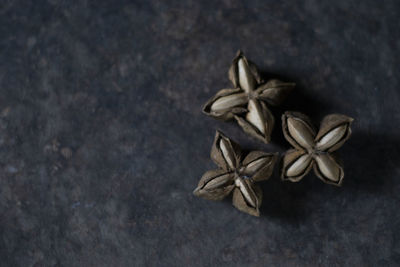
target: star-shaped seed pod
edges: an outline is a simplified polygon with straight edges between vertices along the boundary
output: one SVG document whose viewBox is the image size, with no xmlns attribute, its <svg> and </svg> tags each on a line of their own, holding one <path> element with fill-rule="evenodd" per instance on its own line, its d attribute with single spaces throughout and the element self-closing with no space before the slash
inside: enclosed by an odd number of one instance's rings
<svg viewBox="0 0 400 267">
<path fill-rule="evenodd" d="M 269 109 L 267 103 L 274 106 L 279 105 L 286 97 L 290 91 L 294 88 L 295 84 L 284 82 L 274 79 L 264 83 L 255 64 L 247 60 L 241 51 L 238 51 L 237 55 L 233 60 L 232 64 L 229 70 L 229 78 L 233 84 L 234 89 L 222 89 L 204 105 L 203 110 L 205 114 L 221 120 L 229 120 L 234 118 L 246 133 L 265 143 L 269 143 L 271 134 L 274 124 L 274 118 Z"/>
<path fill-rule="evenodd" d="M 277 154 L 267 153 L 260 151 L 253 151 L 249 153 L 244 157 L 242 152 L 238 144 L 232 141 L 217 130 L 211 152 L 211 159 L 221 168 L 207 171 L 200 180 L 197 187 L 193 192 L 196 196 L 211 200 L 221 200 L 227 196 L 233 191 L 233 205 L 241 211 L 256 216 L 260 214 L 259 210 L 262 200 L 262 191 L 255 182 L 266 180 L 271 176 L 277 158 Z"/>
<path fill-rule="evenodd" d="M 338 162 L 332 152 L 341 147 L 351 134 L 351 124 L 353 119 L 345 115 L 335 114 L 327 115 L 322 121 L 318 134 L 310 122 L 310 119 L 304 114 L 296 112 L 286 112 L 282 116 L 282 122 L 283 132 L 286 139 L 295 149 L 287 151 L 283 159 L 283 165 L 281 175 L 281 179 L 295 182 L 300 181 L 310 170 L 313 166 L 315 174 L 326 183 L 340 186 L 344 176 L 343 168 Z"/>
</svg>

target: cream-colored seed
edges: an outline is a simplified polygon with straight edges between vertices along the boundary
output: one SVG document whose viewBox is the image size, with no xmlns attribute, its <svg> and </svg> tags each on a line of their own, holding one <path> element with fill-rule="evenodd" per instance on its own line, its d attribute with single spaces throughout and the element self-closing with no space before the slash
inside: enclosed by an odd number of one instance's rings
<svg viewBox="0 0 400 267">
<path fill-rule="evenodd" d="M 268 158 L 263 157 L 265 158 L 260 158 L 256 160 L 255 160 L 247 165 L 245 169 L 245 173 L 253 173 L 255 172 L 263 166 L 268 160 Z"/>
<path fill-rule="evenodd" d="M 226 110 L 236 106 L 239 106 L 244 104 L 247 103 L 247 96 L 244 92 L 239 94 L 235 94 L 224 96 L 219 98 L 211 105 L 210 110 L 216 112 Z"/>
<path fill-rule="evenodd" d="M 326 154 L 322 154 L 320 155 L 319 155 L 315 158 L 319 168 L 321 172 L 324 176 L 330 180 L 337 182 L 339 180 L 340 176 L 340 171 L 339 167 L 334 160 L 327 155 Z"/>
<path fill-rule="evenodd" d="M 204 189 L 209 190 L 215 189 L 228 182 L 230 178 L 230 174 L 225 174 L 214 178 L 207 183 L 204 187 Z"/>
<path fill-rule="evenodd" d="M 257 109 L 257 102 L 256 104 L 255 100 L 250 100 L 248 104 L 248 109 L 249 111 L 246 116 L 247 121 L 248 121 L 256 127 L 260 132 L 264 134 L 265 132 L 265 124 L 264 124 L 261 110 Z"/>
<path fill-rule="evenodd" d="M 235 158 L 231 150 L 231 148 L 229 144 L 225 139 L 221 138 L 220 141 L 220 146 L 222 153 L 223 156 L 228 165 L 231 169 L 234 169 L 235 167 Z"/>
<path fill-rule="evenodd" d="M 238 177 L 235 181 L 235 185 L 239 188 L 242 194 L 246 200 L 252 207 L 256 207 L 256 199 L 254 191 L 249 187 L 243 179 L 239 178 Z"/>
<path fill-rule="evenodd" d="M 286 172 L 286 176 L 289 177 L 293 177 L 297 176 L 303 172 L 309 165 L 312 159 L 312 158 L 309 154 L 305 154 L 296 159 L 294 163 L 290 166 Z"/>
<path fill-rule="evenodd" d="M 340 141 L 345 134 L 347 129 L 347 125 L 343 125 L 334 129 L 329 132 L 321 139 L 317 142 L 316 147 L 318 150 L 322 150 L 322 151 L 330 148 Z"/>
<path fill-rule="evenodd" d="M 288 130 L 291 136 L 298 144 L 304 148 L 308 149 L 313 147 L 314 143 L 314 138 L 313 134 L 309 128 L 305 123 L 298 119 L 292 118 L 288 118 L 287 120 Z"/>
<path fill-rule="evenodd" d="M 241 58 L 238 62 L 238 66 L 239 82 L 240 87 L 246 92 L 250 92 L 250 91 L 254 90 L 255 86 L 255 81 L 252 74 L 251 73 L 249 67 L 245 61 Z"/>
</svg>

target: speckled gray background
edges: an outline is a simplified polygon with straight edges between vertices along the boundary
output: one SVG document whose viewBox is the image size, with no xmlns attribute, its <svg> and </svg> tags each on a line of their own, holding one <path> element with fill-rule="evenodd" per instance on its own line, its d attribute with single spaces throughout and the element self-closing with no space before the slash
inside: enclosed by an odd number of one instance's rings
<svg viewBox="0 0 400 267">
<path fill-rule="evenodd" d="M 400 114 L 400 54 L 399 1 L 350 0 L 324 1 L 130 1 L 2 0 L 0 7 L 0 266 L 395 266 L 400 260 Z M 312 174 L 297 184 L 280 182 L 278 172 L 262 185 L 264 196 L 261 218 L 257 218 L 238 212 L 229 201 L 213 202 L 193 197 L 192 192 L 203 172 L 216 167 L 208 157 L 215 130 L 220 129 L 247 149 L 284 152 L 289 146 L 282 137 L 279 115 L 288 109 L 306 112 L 317 122 L 326 114 L 337 112 L 355 117 L 353 136 L 339 151 L 345 165 L 345 180 L 341 189 L 324 184 Z M 236 124 L 217 121 L 200 113 L 202 104 L 218 90 L 230 86 L 227 71 L 231 60 L 239 48 L 262 69 L 266 77 L 280 77 L 299 85 L 282 107 L 273 109 L 278 121 L 273 134 L 273 145 L 264 145 L 246 136 Z"/>
</svg>

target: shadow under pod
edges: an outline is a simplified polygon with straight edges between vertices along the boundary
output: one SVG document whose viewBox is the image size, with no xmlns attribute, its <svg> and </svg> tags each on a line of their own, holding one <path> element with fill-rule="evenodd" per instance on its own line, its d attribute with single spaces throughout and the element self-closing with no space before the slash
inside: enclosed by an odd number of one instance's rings
<svg viewBox="0 0 400 267">
<path fill-rule="evenodd" d="M 318 202 L 331 202 L 331 198 L 348 199 L 357 199 L 359 194 L 362 197 L 366 193 L 374 195 L 379 195 L 392 194 L 396 187 L 398 176 L 396 172 L 400 158 L 400 137 L 383 134 L 377 134 L 357 132 L 338 150 L 338 156 L 343 161 L 345 176 L 341 187 L 337 187 L 323 183 L 314 173 L 313 170 L 300 181 L 296 183 L 284 182 L 280 180 L 280 176 L 281 160 L 277 166 L 273 176 L 267 181 L 261 184 L 263 191 L 263 203 L 261 207 L 261 213 L 264 218 L 276 217 L 284 220 L 290 223 L 297 223 L 306 219 L 309 212 L 316 207 L 313 203 Z M 340 205 L 336 202 L 332 202 L 332 205 Z"/>
<path fill-rule="evenodd" d="M 395 135 L 367 133 L 363 132 L 355 132 L 352 136 L 341 149 L 340 154 L 344 162 L 345 174 L 343 185 L 344 190 L 354 193 L 360 190 L 375 194 L 380 193 L 388 192 L 392 191 L 396 183 L 396 179 L 400 178 L 396 172 L 400 161 L 400 137 Z"/>
</svg>

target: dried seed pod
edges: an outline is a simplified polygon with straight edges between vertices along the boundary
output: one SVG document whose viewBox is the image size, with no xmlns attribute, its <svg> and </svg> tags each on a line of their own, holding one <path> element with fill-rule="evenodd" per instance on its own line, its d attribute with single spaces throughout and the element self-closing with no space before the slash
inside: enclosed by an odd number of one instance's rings
<svg viewBox="0 0 400 267">
<path fill-rule="evenodd" d="M 300 150 L 290 150 L 286 152 L 283 158 L 283 162 L 282 177 L 283 180 L 288 180 L 294 182 L 301 180 L 310 170 L 313 164 L 312 157 L 306 157 L 310 155 L 304 151 Z"/>
<path fill-rule="evenodd" d="M 286 139 L 291 145 L 298 149 L 310 149 L 314 144 L 315 130 L 310 121 L 306 116 L 300 113 L 296 112 L 286 112 L 282 117 L 282 122 L 283 132 Z"/>
<path fill-rule="evenodd" d="M 234 114 L 247 113 L 247 105 L 248 99 L 246 94 L 244 94 L 241 89 L 237 88 L 238 89 L 223 89 L 220 91 L 203 106 L 203 113 L 218 119 L 224 120 L 228 120 L 233 118 Z M 243 93 L 245 98 L 243 98 Z"/>
<path fill-rule="evenodd" d="M 211 200 L 221 200 L 227 196 L 234 188 L 234 182 L 233 177 L 234 177 L 232 173 L 227 173 L 225 170 L 220 169 L 216 170 L 212 170 L 208 171 L 203 175 L 198 184 L 197 188 L 193 192 L 196 196 Z"/>
<path fill-rule="evenodd" d="M 229 71 L 229 78 L 236 89 L 224 89 L 219 92 L 206 103 L 203 108 L 204 113 L 217 119 L 228 120 L 235 118 L 238 123 L 246 133 L 265 143 L 269 142 L 274 123 L 274 119 L 266 104 L 279 105 L 294 87 L 295 83 L 287 83 L 277 80 L 271 80 L 264 84 L 261 78 L 259 72 L 254 64 L 247 60 L 243 53 L 239 51 L 233 61 Z"/>
<path fill-rule="evenodd" d="M 331 147 L 332 147 L 340 141 L 345 136 L 347 128 L 346 125 L 340 125 L 331 131 L 325 134 L 316 144 L 316 148 L 320 150 L 325 150 Z"/>
<path fill-rule="evenodd" d="M 323 181 L 328 182 L 328 181 L 334 184 L 336 184 L 342 179 L 344 175 L 342 167 L 336 162 L 334 158 L 330 156 L 330 154 L 326 153 L 328 154 L 321 154 L 315 157 L 316 164 L 314 166 L 316 174 L 323 180 Z"/>
<path fill-rule="evenodd" d="M 273 172 L 274 166 L 278 158 L 278 153 L 270 154 L 272 153 L 267 153 L 260 151 L 252 151 L 245 157 L 242 163 L 242 171 L 244 175 L 248 177 L 252 177 L 252 181 L 261 181 L 269 178 Z"/>
<path fill-rule="evenodd" d="M 257 151 L 253 151 L 249 153 L 242 160 L 242 153 L 240 147 L 234 142 L 217 130 L 211 152 L 211 157 L 216 164 L 221 168 L 216 170 L 207 171 L 200 180 L 197 187 L 193 193 L 197 196 L 211 200 L 221 200 L 234 190 L 233 199 L 233 205 L 239 209 L 252 215 L 259 216 L 259 207 L 261 204 L 261 192 L 254 183 L 260 181 L 268 179 L 272 173 L 273 169 L 279 155 Z"/>
<path fill-rule="evenodd" d="M 243 116 L 235 115 L 234 117 L 238 123 L 246 133 L 261 141 L 265 143 L 270 143 L 271 134 L 275 121 L 273 115 L 265 104 L 261 102 L 257 102 L 253 105 L 254 107 L 247 114 L 245 118 Z M 250 107 L 250 101 L 249 104 Z"/>
<path fill-rule="evenodd" d="M 243 180 L 239 183 L 243 186 L 241 187 L 236 187 L 233 192 L 233 204 L 237 209 L 241 211 L 257 217 L 260 215 L 259 208 L 262 202 L 262 193 L 261 189 L 257 186 L 251 183 L 247 180 Z"/>
<path fill-rule="evenodd" d="M 233 108 L 244 104 L 248 102 L 247 95 L 244 93 L 239 93 L 235 94 L 232 94 L 216 99 L 212 104 L 210 108 L 211 111 L 216 113 L 220 112 L 224 112 Z"/>
<path fill-rule="evenodd" d="M 338 114 L 327 115 L 323 120 L 319 131 L 317 135 L 308 117 L 300 113 L 294 112 L 286 112 L 282 117 L 282 124 L 284 135 L 288 142 L 292 144 L 297 149 L 288 151 L 284 156 L 281 176 L 283 180 L 288 180 L 294 182 L 301 180 L 309 171 L 313 165 L 315 174 L 323 181 L 330 184 L 341 185 L 344 175 L 343 169 L 334 157 L 329 153 L 339 148 L 350 137 L 351 133 L 350 127 L 353 119 L 347 116 Z"/>
<path fill-rule="evenodd" d="M 280 105 L 288 95 L 293 89 L 295 87 L 295 83 L 282 82 L 282 81 L 275 79 L 273 79 L 264 84 L 259 86 L 257 89 L 257 94 L 259 95 L 259 99 L 260 99 L 266 102 L 271 105 L 276 106 Z"/>
<path fill-rule="evenodd" d="M 321 124 L 320 129 L 316 137 L 317 146 L 319 146 L 319 150 L 330 152 L 332 152 L 336 150 L 342 146 L 346 140 L 350 137 L 351 133 L 351 124 L 354 119 L 344 115 L 338 114 L 332 114 L 327 116 L 322 120 Z"/>
<path fill-rule="evenodd" d="M 233 58 L 232 63 L 229 69 L 229 78 L 235 88 L 240 87 L 239 84 L 239 68 L 238 63 L 241 59 L 245 61 L 248 66 L 251 73 L 255 80 L 256 80 L 257 84 L 259 84 L 263 83 L 263 81 L 256 65 L 250 61 L 244 56 L 243 52 L 239 50 L 236 55 L 234 59 Z"/>
<path fill-rule="evenodd" d="M 214 162 L 220 167 L 225 170 L 233 170 L 237 167 L 241 157 L 241 150 L 238 144 L 237 144 L 228 138 L 219 131 L 217 131 L 214 140 L 210 155 Z"/>
</svg>

